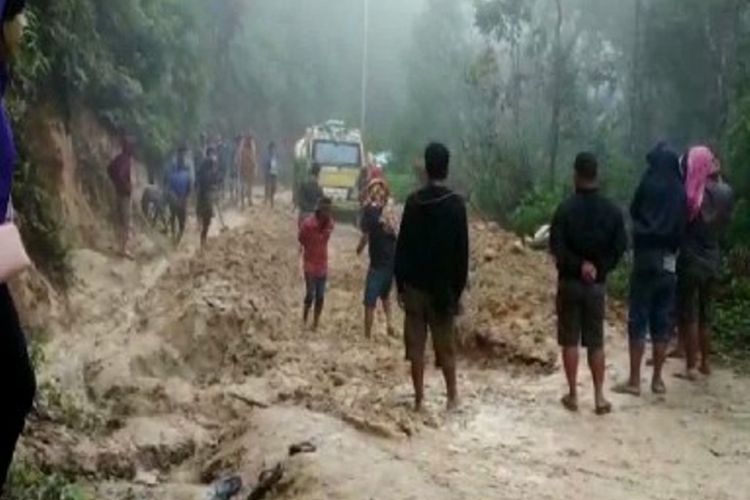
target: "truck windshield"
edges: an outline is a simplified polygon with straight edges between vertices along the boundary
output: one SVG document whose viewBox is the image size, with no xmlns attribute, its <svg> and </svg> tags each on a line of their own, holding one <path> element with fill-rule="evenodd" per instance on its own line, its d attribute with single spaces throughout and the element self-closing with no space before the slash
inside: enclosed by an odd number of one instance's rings
<svg viewBox="0 0 750 500">
<path fill-rule="evenodd" d="M 343 143 L 331 141 L 316 141 L 314 147 L 313 158 L 315 162 L 323 166 L 343 166 L 360 167 L 360 145 L 356 143 Z"/>
</svg>

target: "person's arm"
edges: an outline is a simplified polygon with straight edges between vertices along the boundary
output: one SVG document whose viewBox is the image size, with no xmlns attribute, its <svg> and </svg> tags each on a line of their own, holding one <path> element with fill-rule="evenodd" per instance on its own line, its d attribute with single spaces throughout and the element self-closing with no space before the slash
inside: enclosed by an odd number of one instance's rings
<svg viewBox="0 0 750 500">
<path fill-rule="evenodd" d="M 467 285 L 469 268 L 469 253 L 470 249 L 469 240 L 468 220 L 466 206 L 462 200 L 457 209 L 455 225 L 457 229 L 456 252 L 456 258 L 454 270 L 454 274 L 452 286 L 457 300 L 462 295 Z"/>
<path fill-rule="evenodd" d="M 565 217 L 565 204 L 559 206 L 554 216 L 550 230 L 550 251 L 555 259 L 559 271 L 567 275 L 574 276 L 580 276 L 584 261 L 570 250 L 566 241 L 565 228 L 566 224 Z"/>
<path fill-rule="evenodd" d="M 405 281 L 407 273 L 409 255 L 412 237 L 413 228 L 414 207 L 411 201 L 407 200 L 402 217 L 396 248 L 394 267 L 396 283 L 399 294 L 403 294 L 405 287 Z"/>
<path fill-rule="evenodd" d="M 308 239 L 309 229 L 309 225 L 305 222 L 303 222 L 300 226 L 298 233 L 298 242 L 299 242 L 301 246 L 305 246 Z"/>
<path fill-rule="evenodd" d="M 610 252 L 605 256 L 601 263 L 601 267 L 600 272 L 605 275 L 615 269 L 619 263 L 627 248 L 627 236 L 625 228 L 624 218 L 618 208 L 617 211 L 617 219 L 614 228 L 614 233 L 612 237 L 613 245 Z"/>
<path fill-rule="evenodd" d="M 638 187 L 635 193 L 630 206 L 630 215 L 632 220 L 640 219 L 640 213 L 643 197 L 644 189 L 644 185 L 642 181 Z"/>
</svg>

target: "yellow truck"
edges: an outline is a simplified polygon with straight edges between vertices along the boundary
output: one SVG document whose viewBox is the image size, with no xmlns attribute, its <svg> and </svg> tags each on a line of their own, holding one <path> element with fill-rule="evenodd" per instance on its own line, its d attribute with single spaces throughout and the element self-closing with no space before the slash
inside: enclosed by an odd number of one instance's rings
<svg viewBox="0 0 750 500">
<path fill-rule="evenodd" d="M 320 184 L 325 194 L 332 199 L 338 208 L 358 210 L 359 206 L 359 181 L 361 172 L 365 164 L 365 152 L 362 136 L 359 130 L 347 128 L 343 121 L 331 120 L 321 124 L 308 128 L 303 138 L 298 141 L 295 148 L 295 166 L 294 185 L 296 193 L 300 184 L 304 182 L 313 163 L 321 166 Z"/>
</svg>

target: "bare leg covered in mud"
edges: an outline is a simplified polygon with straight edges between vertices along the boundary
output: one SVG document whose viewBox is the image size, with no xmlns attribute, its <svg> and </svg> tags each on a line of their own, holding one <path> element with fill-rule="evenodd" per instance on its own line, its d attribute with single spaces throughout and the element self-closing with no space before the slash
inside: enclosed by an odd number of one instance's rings
<svg viewBox="0 0 750 500">
<path fill-rule="evenodd" d="M 627 394 L 637 396 L 641 396 L 641 367 L 645 350 L 645 341 L 630 339 L 629 344 L 629 377 L 627 382 L 618 385 L 613 388 L 613 392 L 621 394 Z"/>
<path fill-rule="evenodd" d="M 376 308 L 365 306 L 364 311 L 365 337 L 369 340 L 372 336 L 372 332 L 375 318 Z M 383 299 L 382 304 L 383 310 L 386 318 L 387 332 L 389 336 L 394 337 L 396 333 L 392 321 L 392 312 L 390 299 Z"/>
<path fill-rule="evenodd" d="M 613 410 L 611 404 L 604 396 L 603 387 L 605 375 L 605 356 L 603 348 L 588 349 L 587 356 L 588 364 L 591 372 L 594 388 L 595 412 L 599 415 L 604 415 L 609 413 Z M 564 347 L 562 351 L 562 359 L 569 390 L 567 394 L 560 401 L 566 409 L 573 412 L 578 411 L 577 376 L 579 361 L 579 347 Z"/>
<path fill-rule="evenodd" d="M 427 294 L 415 289 L 409 289 L 399 300 L 405 311 L 404 336 L 406 351 L 406 358 L 411 362 L 411 373 L 415 396 L 415 411 L 421 411 L 424 397 L 424 383 L 425 355 L 428 333 L 432 336 L 434 350 L 437 364 L 442 371 L 446 386 L 447 400 L 447 409 L 450 411 L 458 408 L 460 404 L 458 395 L 456 369 L 456 348 L 454 318 L 450 315 L 436 314 L 432 307 L 432 300 Z"/>
<path fill-rule="evenodd" d="M 577 347 L 564 347 L 562 350 L 562 356 L 563 366 L 569 390 L 567 395 L 562 398 L 561 402 L 566 409 L 573 412 L 578 411 L 577 380 L 577 376 L 579 361 L 579 348 Z"/>
</svg>

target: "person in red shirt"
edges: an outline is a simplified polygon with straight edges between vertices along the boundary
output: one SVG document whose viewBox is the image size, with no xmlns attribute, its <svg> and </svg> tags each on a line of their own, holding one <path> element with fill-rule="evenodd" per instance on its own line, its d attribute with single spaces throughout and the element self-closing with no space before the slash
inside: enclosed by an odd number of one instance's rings
<svg viewBox="0 0 750 500">
<path fill-rule="evenodd" d="M 317 330 L 323 309 L 328 270 L 328 244 L 334 228 L 334 222 L 331 214 L 332 202 L 330 198 L 325 197 L 319 200 L 315 213 L 307 217 L 300 225 L 298 239 L 302 247 L 303 254 L 304 274 L 306 289 L 303 318 L 304 324 L 307 325 L 310 311 L 314 303 L 313 329 Z"/>
<path fill-rule="evenodd" d="M 125 257 L 131 257 L 127 251 L 127 247 L 130 230 L 131 206 L 131 201 L 133 185 L 132 180 L 132 165 L 134 149 L 134 142 L 132 138 L 128 137 L 124 137 L 122 141 L 122 150 L 109 165 L 108 172 L 111 181 L 112 181 L 115 192 L 115 222 L 120 254 Z"/>
</svg>

